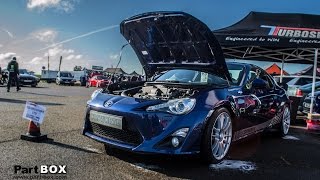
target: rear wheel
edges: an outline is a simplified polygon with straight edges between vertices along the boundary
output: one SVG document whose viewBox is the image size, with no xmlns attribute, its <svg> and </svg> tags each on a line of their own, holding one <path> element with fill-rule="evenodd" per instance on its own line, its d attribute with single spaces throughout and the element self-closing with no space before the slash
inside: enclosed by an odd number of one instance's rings
<svg viewBox="0 0 320 180">
<path fill-rule="evenodd" d="M 201 152 L 203 160 L 204 160 L 208 163 L 217 163 L 223 160 L 227 154 L 229 150 L 232 140 L 233 129 L 232 128 L 232 121 L 231 116 L 228 110 L 224 108 L 223 108 L 216 110 L 213 115 L 210 119 L 207 126 L 205 131 L 204 136 L 202 143 L 202 147 Z"/>
<path fill-rule="evenodd" d="M 278 132 L 280 137 L 282 137 L 288 134 L 288 133 L 290 126 L 291 119 L 290 114 L 290 110 L 288 106 L 285 106 L 283 112 L 282 119 L 279 126 L 279 132 Z"/>
</svg>

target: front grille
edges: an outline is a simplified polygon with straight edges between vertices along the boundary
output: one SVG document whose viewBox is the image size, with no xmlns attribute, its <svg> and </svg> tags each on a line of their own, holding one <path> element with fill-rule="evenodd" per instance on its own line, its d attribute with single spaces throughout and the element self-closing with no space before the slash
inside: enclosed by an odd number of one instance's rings
<svg viewBox="0 0 320 180">
<path fill-rule="evenodd" d="M 113 140 L 122 142 L 128 144 L 134 145 L 138 145 L 142 143 L 142 138 L 139 132 L 136 132 L 128 130 L 122 130 L 110 127 L 109 127 L 92 122 L 91 121 L 92 132 L 93 134 L 107 138 Z"/>
<path fill-rule="evenodd" d="M 29 77 L 22 77 L 24 78 L 20 78 L 20 80 L 35 80 L 33 78 Z"/>
</svg>

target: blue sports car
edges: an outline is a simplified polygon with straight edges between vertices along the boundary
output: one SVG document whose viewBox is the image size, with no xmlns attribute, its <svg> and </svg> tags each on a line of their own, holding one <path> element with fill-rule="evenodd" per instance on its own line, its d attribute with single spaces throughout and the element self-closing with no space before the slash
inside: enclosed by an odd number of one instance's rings
<svg viewBox="0 0 320 180">
<path fill-rule="evenodd" d="M 190 154 L 201 153 L 202 157 L 210 163 L 216 163 L 222 160 L 227 154 L 231 143 L 246 137 L 263 131 L 268 128 L 275 128 L 280 136 L 287 135 L 290 124 L 290 103 L 284 89 L 279 86 L 270 75 L 260 68 L 254 65 L 239 63 L 226 63 L 219 43 L 206 25 L 191 15 L 180 12 L 153 12 L 135 16 L 125 20 L 120 25 L 121 33 L 128 41 L 137 55 L 145 71 L 149 81 L 143 82 L 124 82 L 112 84 L 108 88 L 95 91 L 88 102 L 83 134 L 88 137 L 105 144 L 105 148 L 114 147 L 142 153 L 179 154 Z"/>
</svg>

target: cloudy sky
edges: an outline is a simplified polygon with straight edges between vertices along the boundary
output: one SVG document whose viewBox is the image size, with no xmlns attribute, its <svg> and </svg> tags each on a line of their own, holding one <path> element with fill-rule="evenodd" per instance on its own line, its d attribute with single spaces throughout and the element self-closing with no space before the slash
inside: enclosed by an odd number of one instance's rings
<svg viewBox="0 0 320 180">
<path fill-rule="evenodd" d="M 166 10 L 183 11 L 190 13 L 204 22 L 212 29 L 216 29 L 228 26 L 238 21 L 251 11 L 282 12 L 319 14 L 320 1 L 308 0 L 262 0 L 258 1 L 254 0 L 243 0 L 239 1 L 235 0 L 197 0 L 162 0 L 158 1 L 142 0 L 27 0 L 0 0 L 0 66 L 5 67 L 10 59 L 14 56 L 18 57 L 21 68 L 25 68 L 36 72 L 40 72 L 42 66 L 47 66 L 48 54 L 50 58 L 50 69 L 57 69 L 60 56 L 63 56 L 62 70 L 72 70 L 75 65 L 85 66 L 89 68 L 93 65 L 97 65 L 104 66 L 104 68 L 116 65 L 120 48 L 126 42 L 119 32 L 119 24 L 124 19 L 140 13 L 152 11 Z M 128 74 L 134 70 L 141 73 L 141 68 L 135 55 L 130 47 L 124 50 L 123 62 L 120 65 Z M 289 65 L 286 70 L 290 72 L 295 72 L 306 66 L 299 66 Z M 265 67 L 272 63 L 261 63 L 260 66 Z"/>
</svg>

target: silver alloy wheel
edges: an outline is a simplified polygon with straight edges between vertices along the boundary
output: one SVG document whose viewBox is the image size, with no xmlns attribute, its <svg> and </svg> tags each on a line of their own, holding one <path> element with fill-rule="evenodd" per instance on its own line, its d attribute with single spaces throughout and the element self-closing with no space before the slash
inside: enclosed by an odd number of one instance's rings
<svg viewBox="0 0 320 180">
<path fill-rule="evenodd" d="M 211 136 L 211 148 L 213 156 L 218 160 L 220 160 L 224 158 L 228 151 L 231 143 L 232 135 L 232 123 L 231 118 L 228 113 L 224 112 L 223 112 L 216 118 L 215 123 L 212 129 Z"/>
<path fill-rule="evenodd" d="M 288 133 L 290 126 L 290 112 L 288 107 L 285 107 L 283 114 L 282 125 L 283 134 L 286 135 Z"/>
</svg>

